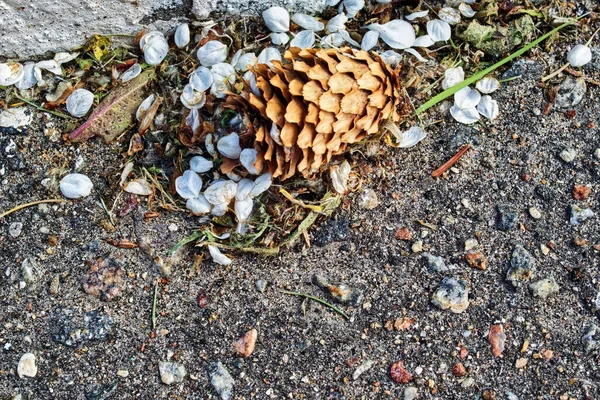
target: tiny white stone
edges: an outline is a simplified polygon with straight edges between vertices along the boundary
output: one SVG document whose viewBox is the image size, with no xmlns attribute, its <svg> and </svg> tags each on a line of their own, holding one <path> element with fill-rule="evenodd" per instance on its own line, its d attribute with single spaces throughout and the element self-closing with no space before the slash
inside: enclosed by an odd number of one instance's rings
<svg viewBox="0 0 600 400">
<path fill-rule="evenodd" d="M 66 198 L 73 199 L 89 196 L 93 187 L 93 184 L 90 179 L 86 176 L 82 174 L 77 173 L 73 173 L 67 175 L 60 180 L 59 187 L 61 192 Z"/>
<path fill-rule="evenodd" d="M 589 47 L 585 45 L 578 44 L 569 51 L 567 55 L 567 60 L 571 65 L 575 67 L 579 67 L 584 65 L 588 63 L 592 60 L 592 53 Z"/>
<path fill-rule="evenodd" d="M 37 367 L 35 364 L 36 359 L 34 354 L 30 353 L 25 353 L 20 359 L 17 367 L 17 371 L 19 378 L 23 379 L 25 377 L 30 377 L 32 378 L 36 376 L 37 372 Z"/>
</svg>

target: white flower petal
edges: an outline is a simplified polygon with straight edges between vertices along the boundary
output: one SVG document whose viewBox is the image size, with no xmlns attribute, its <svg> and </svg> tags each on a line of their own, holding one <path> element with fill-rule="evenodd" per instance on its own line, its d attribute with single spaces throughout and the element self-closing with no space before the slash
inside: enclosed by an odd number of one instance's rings
<svg viewBox="0 0 600 400">
<path fill-rule="evenodd" d="M 237 183 L 233 181 L 229 180 L 222 180 L 215 182 L 205 190 L 204 195 L 210 204 L 217 205 L 228 203 L 236 196 L 237 190 Z"/>
<path fill-rule="evenodd" d="M 224 265 L 230 265 L 232 262 L 232 260 L 220 252 L 220 251 L 217 247 L 212 245 L 208 245 L 209 252 L 213 260 L 214 261 L 219 264 Z"/>
<path fill-rule="evenodd" d="M 256 83 L 256 77 L 252 71 L 248 71 L 243 75 L 243 79 L 248 83 L 252 93 L 256 96 L 259 97 L 261 96 L 261 93 Z"/>
<path fill-rule="evenodd" d="M 147 43 L 151 40 L 156 37 L 159 37 L 166 40 L 162 32 L 158 31 L 152 31 L 143 35 L 141 39 L 140 38 L 139 46 L 141 50 L 143 50 Z"/>
<path fill-rule="evenodd" d="M 454 95 L 454 100 L 456 106 L 462 109 L 470 109 L 476 107 L 479 103 L 481 99 L 481 95 L 478 91 L 467 86 L 458 91 Z"/>
<path fill-rule="evenodd" d="M 75 59 L 81 53 L 79 53 L 58 52 L 60 53 L 56 53 L 53 59 L 59 65 L 70 62 L 71 61 Z"/>
<path fill-rule="evenodd" d="M 205 138 L 205 147 L 207 151 L 211 156 L 215 157 L 217 154 L 214 144 L 214 139 L 213 135 L 209 133 Z"/>
<path fill-rule="evenodd" d="M 225 203 L 224 203 L 213 205 L 213 206 L 211 210 L 211 214 L 214 216 L 222 216 L 226 214 L 228 210 L 229 206 L 229 202 Z"/>
<path fill-rule="evenodd" d="M 332 48 L 330 47 L 336 48 L 341 47 L 344 42 L 344 40 L 342 36 L 339 32 L 335 32 L 326 36 L 321 39 L 321 45 L 326 48 Z"/>
<path fill-rule="evenodd" d="M 202 188 L 202 180 L 195 171 L 189 170 L 185 170 L 183 175 L 176 178 L 175 183 L 176 190 L 179 195 L 184 199 L 197 198 L 199 195 Z"/>
<path fill-rule="evenodd" d="M 210 67 L 216 64 L 222 63 L 226 60 L 227 56 L 227 46 L 220 42 L 215 40 L 209 41 L 200 48 L 197 53 L 197 56 L 202 66 Z"/>
<path fill-rule="evenodd" d="M 184 89 L 180 97 L 181 102 L 186 108 L 191 109 L 198 109 L 204 106 L 206 101 L 206 97 L 205 93 L 194 90 L 191 84 L 187 84 Z"/>
<path fill-rule="evenodd" d="M 280 137 L 280 131 L 274 122 L 271 126 L 269 133 L 270 136 L 278 145 L 283 146 L 283 144 Z"/>
<path fill-rule="evenodd" d="M 457 9 L 450 7 L 445 7 L 441 9 L 440 9 L 438 13 L 438 15 L 439 19 L 446 22 L 451 25 L 455 25 L 461 22 L 461 15 L 459 11 Z"/>
<path fill-rule="evenodd" d="M 479 80 L 476 84 L 476 89 L 481 93 L 486 94 L 490 94 L 494 92 L 500 87 L 500 83 L 499 82 L 496 78 L 488 77 L 484 77 L 483 79 Z"/>
<path fill-rule="evenodd" d="M 382 25 L 378 24 L 372 24 L 365 27 L 368 29 L 377 31 L 384 42 L 394 49 L 404 49 L 412 47 L 415 41 L 416 37 L 415 31 L 411 24 L 403 20 L 396 19 Z"/>
<path fill-rule="evenodd" d="M 94 94 L 86 89 L 77 89 L 69 95 L 66 101 L 66 107 L 68 112 L 72 115 L 78 118 L 82 117 L 89 111 L 93 104 L 94 98 Z"/>
<path fill-rule="evenodd" d="M 314 31 L 310 30 L 304 30 L 297 33 L 295 37 L 290 41 L 290 47 L 297 47 L 303 49 L 310 48 L 314 45 L 315 41 L 315 36 Z"/>
<path fill-rule="evenodd" d="M 397 147 L 404 148 L 409 148 L 414 146 L 426 137 L 426 133 L 418 126 L 413 126 L 408 130 L 402 133 L 401 140 Z"/>
<path fill-rule="evenodd" d="M 23 78 L 24 74 L 24 68 L 22 64 L 14 62 L 10 62 L 6 63 L 0 63 L 0 86 L 9 86 L 17 83 Z"/>
<path fill-rule="evenodd" d="M 168 53 L 168 43 L 166 39 L 161 35 L 156 35 L 151 37 L 147 40 L 146 44 L 143 48 L 144 58 L 147 64 L 152 65 L 159 65 L 164 59 Z"/>
<path fill-rule="evenodd" d="M 404 51 L 414 56 L 421 62 L 425 62 L 428 61 L 419 54 L 415 49 L 411 48 L 408 48 L 404 50 Z"/>
<path fill-rule="evenodd" d="M 142 178 L 138 178 L 127 183 L 124 189 L 126 192 L 137 195 L 145 196 L 149 196 L 152 192 L 152 188 L 146 180 Z"/>
<path fill-rule="evenodd" d="M 240 162 L 249 173 L 256 175 L 261 172 L 256 168 L 255 164 L 257 160 L 257 150 L 250 148 L 248 148 L 241 151 L 240 156 Z"/>
<path fill-rule="evenodd" d="M 478 112 L 486 118 L 490 120 L 496 119 L 499 115 L 499 109 L 497 101 L 492 99 L 490 95 L 483 95 L 481 100 L 477 107 Z"/>
<path fill-rule="evenodd" d="M 297 13 L 291 16 L 292 21 L 302 28 L 306 30 L 315 31 L 320 31 L 324 29 L 325 25 L 319 20 L 312 16 L 300 13 Z"/>
<path fill-rule="evenodd" d="M 453 118 L 457 121 L 464 124 L 471 124 L 476 122 L 480 120 L 480 115 L 476 108 L 466 109 L 462 109 L 454 105 L 450 108 L 450 112 Z"/>
<path fill-rule="evenodd" d="M 255 65 L 256 64 L 258 60 L 257 56 L 253 53 L 245 53 L 240 56 L 237 62 L 235 67 L 238 71 L 243 72 L 249 71 L 248 70 L 249 66 Z"/>
<path fill-rule="evenodd" d="M 459 10 L 462 15 L 463 16 L 467 18 L 472 18 L 474 17 L 476 13 L 469 4 L 463 3 L 461 3 L 458 8 Z"/>
<path fill-rule="evenodd" d="M 193 133 L 194 132 L 195 133 L 200 126 L 200 118 L 199 114 L 198 109 L 191 109 L 187 117 L 186 118 L 186 125 L 190 127 Z"/>
<path fill-rule="evenodd" d="M 265 24 L 270 31 L 275 32 L 285 32 L 289 31 L 290 17 L 288 11 L 282 7 L 277 6 L 273 6 L 262 12 L 262 14 Z"/>
<path fill-rule="evenodd" d="M 419 37 L 418 37 L 415 41 L 413 45 L 415 47 L 422 47 L 426 48 L 431 46 L 435 43 L 431 38 L 429 35 L 424 35 Z"/>
<path fill-rule="evenodd" d="M 450 25 L 446 22 L 438 19 L 435 19 L 427 22 L 427 32 L 428 34 L 434 42 L 443 41 L 448 41 L 451 37 L 451 29 Z"/>
<path fill-rule="evenodd" d="M 330 177 L 334 188 L 336 192 L 343 195 L 347 193 L 348 191 L 347 185 L 351 169 L 350 165 L 346 160 L 342 164 L 331 167 L 330 172 Z"/>
<path fill-rule="evenodd" d="M 30 88 L 36 85 L 37 81 L 35 74 L 35 62 L 29 62 L 24 65 L 23 70 L 23 75 L 21 79 L 14 85 L 21 90 L 25 90 Z"/>
<path fill-rule="evenodd" d="M 211 72 L 208 68 L 202 66 L 199 67 L 190 74 L 188 78 L 189 82 L 193 89 L 200 92 L 204 92 L 212 86 L 213 82 L 213 76 Z"/>
<path fill-rule="evenodd" d="M 238 159 L 242 150 L 240 146 L 239 137 L 235 132 L 223 137 L 218 141 L 217 146 L 218 151 L 225 157 L 231 159 Z"/>
<path fill-rule="evenodd" d="M 204 195 L 200 195 L 196 198 L 187 199 L 186 204 L 186 208 L 191 211 L 195 215 L 200 215 L 205 214 L 211 212 L 212 205 L 207 201 Z"/>
<path fill-rule="evenodd" d="M 354 46 L 358 48 L 360 47 L 360 44 L 350 37 L 350 34 L 345 30 L 340 30 L 339 33 L 345 41 Z"/>
<path fill-rule="evenodd" d="M 253 200 L 249 197 L 241 200 L 236 200 L 234 206 L 234 212 L 239 223 L 243 224 L 247 221 L 251 214 L 253 205 Z"/>
<path fill-rule="evenodd" d="M 412 13 L 406 16 L 405 17 L 406 20 L 410 21 L 427 16 L 429 11 L 427 10 L 423 10 L 425 11 L 420 11 Z"/>
<path fill-rule="evenodd" d="M 255 180 L 253 189 L 251 190 L 250 195 L 251 197 L 255 197 L 261 194 L 270 188 L 270 187 L 272 183 L 272 178 L 270 173 L 266 173 L 261 175 Z"/>
<path fill-rule="evenodd" d="M 332 7 L 336 5 L 341 1 L 339 0 L 326 0 L 325 2 L 325 6 L 328 7 Z"/>
<path fill-rule="evenodd" d="M 348 20 L 348 19 L 344 13 L 340 13 L 334 17 L 329 20 L 326 26 L 326 33 L 334 33 L 345 29 L 345 24 Z"/>
<path fill-rule="evenodd" d="M 199 173 L 203 173 L 208 171 L 212 169 L 214 165 L 212 160 L 209 160 L 201 156 L 195 156 L 190 159 L 190 169 L 195 172 Z"/>
<path fill-rule="evenodd" d="M 579 67 L 584 65 L 588 63 L 592 60 L 592 54 L 590 49 L 587 45 L 578 44 L 569 51 L 567 55 L 567 60 L 571 65 L 575 67 Z"/>
<path fill-rule="evenodd" d="M 225 97 L 225 93 L 228 89 L 229 85 L 234 83 L 236 78 L 234 67 L 227 63 L 219 63 L 215 64 L 211 67 L 211 73 L 213 77 L 213 83 L 211 87 L 211 93 L 215 95 L 219 98 Z"/>
<path fill-rule="evenodd" d="M 363 37 L 361 42 L 361 46 L 360 46 L 362 50 L 367 51 L 371 50 L 372 48 L 376 46 L 379 38 L 379 33 L 376 31 L 367 31 Z"/>
<path fill-rule="evenodd" d="M 73 173 L 67 175 L 61 179 L 59 186 L 61 192 L 66 198 L 73 199 L 84 197 L 88 196 L 91 192 L 93 185 L 90 179 L 86 176 L 82 174 L 77 173 Z"/>
<path fill-rule="evenodd" d="M 143 117 L 153 103 L 155 99 L 155 95 L 151 94 L 140 104 L 136 112 L 136 119 L 137 121 L 141 121 Z"/>
<path fill-rule="evenodd" d="M 175 32 L 174 37 L 174 41 L 177 47 L 179 48 L 183 48 L 187 46 L 189 44 L 190 40 L 190 31 L 189 26 L 187 23 L 183 23 L 178 26 Z"/>
<path fill-rule="evenodd" d="M 382 4 L 388 4 L 392 2 L 392 0 L 375 0 L 377 3 Z"/>
<path fill-rule="evenodd" d="M 227 172 L 226 175 L 229 179 L 237 183 L 238 182 L 242 179 L 242 176 L 239 175 L 233 171 L 229 171 L 231 172 Z"/>
<path fill-rule="evenodd" d="M 403 55 L 399 53 L 392 50 L 388 50 L 386 51 L 380 55 L 383 61 L 387 64 L 394 68 L 396 68 L 402 60 L 403 56 Z"/>
<path fill-rule="evenodd" d="M 46 70 L 56 75 L 62 75 L 62 69 L 58 63 L 56 61 L 52 60 L 46 60 L 36 63 L 36 67 Z"/>
<path fill-rule="evenodd" d="M 268 47 L 264 49 L 259 54 L 259 55 L 257 60 L 259 65 L 260 64 L 266 64 L 270 66 L 268 67 L 273 67 L 272 60 L 277 60 L 281 61 L 282 59 L 281 52 L 277 49 L 272 47 Z"/>
<path fill-rule="evenodd" d="M 456 85 L 464 80 L 464 72 L 461 66 L 456 68 L 448 68 L 445 72 L 445 76 L 442 82 L 442 87 L 444 90 Z"/>
<path fill-rule="evenodd" d="M 355 18 L 356 14 L 361 10 L 364 8 L 365 2 L 364 0 L 343 0 L 342 5 L 343 3 L 343 6 L 346 10 L 346 14 L 348 18 Z"/>
<path fill-rule="evenodd" d="M 142 69 L 140 64 L 139 63 L 135 63 L 128 69 L 119 77 L 122 83 L 128 82 L 136 77 L 141 73 Z"/>
<path fill-rule="evenodd" d="M 274 45 L 284 45 L 288 43 L 289 39 L 289 37 L 287 33 L 280 33 L 272 32 L 270 35 L 271 40 Z"/>
<path fill-rule="evenodd" d="M 254 183 L 251 179 L 244 178 L 238 182 L 236 197 L 235 196 L 236 200 L 241 200 L 245 199 L 249 197 L 251 192 L 254 187 Z"/>
</svg>

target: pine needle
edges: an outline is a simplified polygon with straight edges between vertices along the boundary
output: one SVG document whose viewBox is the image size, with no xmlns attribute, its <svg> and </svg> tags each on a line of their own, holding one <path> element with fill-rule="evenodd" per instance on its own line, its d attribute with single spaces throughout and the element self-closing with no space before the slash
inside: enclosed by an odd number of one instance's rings
<svg viewBox="0 0 600 400">
<path fill-rule="evenodd" d="M 283 290 L 279 291 L 284 294 L 302 297 L 306 299 L 309 299 L 317 302 L 330 308 L 348 320 L 351 318 L 340 309 L 329 303 L 317 297 L 304 293 L 287 291 Z"/>
<path fill-rule="evenodd" d="M 66 202 L 66 200 L 62 199 L 49 199 L 45 200 L 40 200 L 28 203 L 22 204 L 0 214 L 0 219 L 12 213 L 25 208 L 36 205 L 46 203 L 51 203 Z"/>
</svg>

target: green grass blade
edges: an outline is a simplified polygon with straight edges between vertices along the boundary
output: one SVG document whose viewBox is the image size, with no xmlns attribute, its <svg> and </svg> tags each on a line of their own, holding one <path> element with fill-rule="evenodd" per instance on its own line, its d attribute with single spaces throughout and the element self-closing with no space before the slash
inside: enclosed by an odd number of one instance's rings
<svg viewBox="0 0 600 400">
<path fill-rule="evenodd" d="M 444 100 L 463 88 L 472 84 L 481 79 L 498 68 L 520 56 L 529 50 L 542 42 L 549 37 L 567 26 L 571 25 L 584 16 L 581 16 L 573 21 L 565 23 L 550 31 L 498 62 L 474 75 L 460 83 L 445 90 L 432 98 L 415 110 L 415 116 L 420 114 Z"/>
</svg>

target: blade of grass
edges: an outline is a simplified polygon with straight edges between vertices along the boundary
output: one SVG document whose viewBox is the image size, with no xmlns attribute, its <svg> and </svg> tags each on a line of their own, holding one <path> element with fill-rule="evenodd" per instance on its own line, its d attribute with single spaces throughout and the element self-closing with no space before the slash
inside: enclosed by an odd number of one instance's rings
<svg viewBox="0 0 600 400">
<path fill-rule="evenodd" d="M 196 231 L 181 240 L 172 248 L 168 251 L 169 256 L 170 255 L 177 251 L 178 249 L 184 245 L 193 241 L 203 236 L 205 234 L 204 233 L 200 231 Z"/>
<path fill-rule="evenodd" d="M 283 290 L 279 291 L 284 294 L 302 297 L 315 301 L 326 306 L 330 308 L 348 320 L 351 318 L 340 309 L 329 303 L 317 297 L 304 293 L 287 291 Z"/>
<path fill-rule="evenodd" d="M 476 82 L 505 64 L 520 56 L 542 42 L 549 37 L 567 26 L 571 25 L 586 15 L 583 15 L 572 21 L 563 24 L 552 30 L 498 62 L 487 68 L 477 73 L 460 83 L 445 90 L 432 98 L 418 108 L 414 114 L 416 116 L 422 113 L 428 109 L 436 105 L 447 98 L 453 95 L 459 90 Z"/>
<path fill-rule="evenodd" d="M 46 200 L 41 200 L 23 204 L 17 206 L 7 211 L 0 214 L 0 219 L 12 213 L 27 207 L 44 203 L 66 202 L 66 200 L 62 199 L 48 199 Z"/>
<path fill-rule="evenodd" d="M 12 93 L 15 97 L 40 111 L 44 112 L 49 113 L 58 117 L 66 119 L 72 118 L 71 116 L 55 111 L 47 109 L 32 102 L 24 98 L 23 98 L 16 93 Z"/>
</svg>

